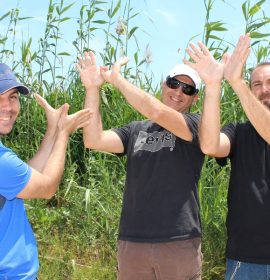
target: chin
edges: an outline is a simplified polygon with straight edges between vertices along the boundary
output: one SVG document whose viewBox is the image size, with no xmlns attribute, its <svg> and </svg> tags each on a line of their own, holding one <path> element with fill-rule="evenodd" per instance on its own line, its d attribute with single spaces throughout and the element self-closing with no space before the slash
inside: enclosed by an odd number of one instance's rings
<svg viewBox="0 0 270 280">
<path fill-rule="evenodd" d="M 262 103 L 270 110 L 270 100 L 267 100 Z"/>
<path fill-rule="evenodd" d="M 12 126 L 11 128 L 2 129 L 4 128 L 1 129 L 0 127 L 0 136 L 8 135 L 12 130 Z"/>
</svg>

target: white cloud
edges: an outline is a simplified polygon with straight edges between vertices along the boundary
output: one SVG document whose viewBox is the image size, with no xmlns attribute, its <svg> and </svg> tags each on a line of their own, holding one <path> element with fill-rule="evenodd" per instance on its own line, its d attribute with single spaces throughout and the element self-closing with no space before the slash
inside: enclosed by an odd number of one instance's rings
<svg viewBox="0 0 270 280">
<path fill-rule="evenodd" d="M 172 25 L 176 25 L 177 22 L 175 17 L 174 14 L 158 9 L 156 10 L 158 14 L 162 17 L 167 24 Z"/>
</svg>

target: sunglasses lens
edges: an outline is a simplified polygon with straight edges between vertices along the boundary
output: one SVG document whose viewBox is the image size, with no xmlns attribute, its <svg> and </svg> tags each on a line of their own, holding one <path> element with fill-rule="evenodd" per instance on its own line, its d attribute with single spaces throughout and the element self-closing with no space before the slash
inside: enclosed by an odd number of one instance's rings
<svg viewBox="0 0 270 280">
<path fill-rule="evenodd" d="M 168 87 L 172 89 L 176 89 L 180 87 L 180 82 L 178 80 L 171 78 L 167 78 L 166 83 Z"/>
<path fill-rule="evenodd" d="M 182 82 L 172 77 L 167 77 L 166 82 L 167 86 L 172 89 L 176 89 L 180 87 L 181 85 L 183 93 L 190 96 L 194 95 L 197 92 L 195 88 L 192 86 Z"/>
<path fill-rule="evenodd" d="M 196 91 L 194 87 L 187 85 L 183 85 L 182 88 L 183 93 L 187 95 L 191 95 L 190 96 L 194 95 Z"/>
</svg>

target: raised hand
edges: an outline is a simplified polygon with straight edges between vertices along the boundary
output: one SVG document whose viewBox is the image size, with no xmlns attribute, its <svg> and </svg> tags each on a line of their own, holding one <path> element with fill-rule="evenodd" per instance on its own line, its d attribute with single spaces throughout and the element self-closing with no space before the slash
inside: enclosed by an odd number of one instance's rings
<svg viewBox="0 0 270 280">
<path fill-rule="evenodd" d="M 92 88 L 98 88 L 103 84 L 104 80 L 100 73 L 100 67 L 97 65 L 95 56 L 93 52 L 89 51 L 90 52 L 84 52 L 84 56 L 80 58 L 78 63 L 76 65 L 78 71 L 79 71 L 82 82 L 86 89 L 86 90 Z"/>
<path fill-rule="evenodd" d="M 117 79 L 117 78 L 121 77 L 120 71 L 122 66 L 128 63 L 129 60 L 128 57 L 121 57 L 120 59 L 116 61 L 114 65 L 112 66 L 111 70 L 106 69 L 108 68 L 102 67 L 101 68 L 101 74 L 105 81 L 106 81 L 109 83 L 114 85 L 114 83 Z"/>
<path fill-rule="evenodd" d="M 250 53 L 250 43 L 251 39 L 249 34 L 245 34 L 247 35 L 240 36 L 240 37 L 236 46 L 231 56 L 227 55 L 227 56 L 224 60 L 225 65 L 224 70 L 224 78 L 231 84 L 236 81 L 242 80 L 243 68 Z"/>
<path fill-rule="evenodd" d="M 191 67 L 198 72 L 199 75 L 203 81 L 207 84 L 215 83 L 219 82 L 220 83 L 223 77 L 224 66 L 222 62 L 221 63 L 217 62 L 206 46 L 201 42 L 199 42 L 197 47 L 193 44 L 191 42 L 190 47 L 186 49 L 186 50 L 189 55 L 194 61 L 195 62 L 192 62 L 186 59 L 183 60 L 183 62 Z"/>
<path fill-rule="evenodd" d="M 62 111 L 64 105 L 63 105 L 57 109 L 53 108 L 43 97 L 38 94 L 34 94 L 34 96 L 39 105 L 45 110 L 47 120 L 47 124 L 48 128 L 56 130 L 58 121 L 59 121 Z"/>
<path fill-rule="evenodd" d="M 71 135 L 74 131 L 85 126 L 89 124 L 90 118 L 92 116 L 92 112 L 88 109 L 84 109 L 70 115 L 68 115 L 69 106 L 67 103 L 62 106 L 62 110 L 60 118 L 58 122 L 58 128 L 59 132 L 62 132 L 67 134 L 67 136 Z"/>
</svg>

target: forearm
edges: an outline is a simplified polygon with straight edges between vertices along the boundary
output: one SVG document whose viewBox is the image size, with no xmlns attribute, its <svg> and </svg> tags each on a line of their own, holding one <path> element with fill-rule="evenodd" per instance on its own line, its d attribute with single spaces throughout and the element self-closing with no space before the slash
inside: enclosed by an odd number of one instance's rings
<svg viewBox="0 0 270 280">
<path fill-rule="evenodd" d="M 43 196 L 49 198 L 55 194 L 60 183 L 64 170 L 64 169 L 68 139 L 69 136 L 64 132 L 57 132 L 57 133 L 54 145 L 53 145 L 51 153 L 46 163 L 42 172 L 43 176 L 44 175 L 48 177 L 50 181 L 45 190 L 46 194 Z"/>
<path fill-rule="evenodd" d="M 128 103 L 132 106 L 139 112 L 147 118 L 158 124 L 162 127 L 173 133 L 174 135 L 187 141 L 192 141 L 192 135 L 184 117 L 183 114 L 172 108 L 164 104 L 159 100 L 157 98 L 133 85 L 121 76 L 119 78 L 115 79 L 113 85 L 117 87 L 122 94 L 126 99 Z"/>
<path fill-rule="evenodd" d="M 161 107 L 162 107 L 166 106 L 163 104 L 156 98 L 150 94 L 140 89 L 132 84 L 120 75 L 113 81 L 113 85 L 118 88 L 121 93 L 132 107 L 146 117 L 156 122 L 156 118 Z"/>
<path fill-rule="evenodd" d="M 214 155 L 217 151 L 219 146 L 220 138 L 220 95 L 221 85 L 222 84 L 218 83 L 213 85 L 206 85 L 205 90 L 205 94 L 201 122 L 199 130 L 199 134 L 200 144 L 202 151 L 206 154 L 210 155 Z"/>
<path fill-rule="evenodd" d="M 269 128 L 270 120 L 270 112 L 268 108 L 258 100 L 258 98 L 253 94 L 248 86 L 244 80 L 241 80 L 230 83 L 233 89 L 238 96 L 242 106 L 248 118 L 256 130 L 265 141 L 270 145 L 270 132 Z"/>
<path fill-rule="evenodd" d="M 92 117 L 91 117 L 89 125 L 85 126 L 83 129 L 83 139 L 85 147 L 95 149 L 102 138 L 103 128 L 100 112 L 100 99 L 99 88 L 88 88 L 86 91 L 85 105 L 84 108 L 86 108 L 90 109 L 93 113 Z"/>
<path fill-rule="evenodd" d="M 43 138 L 40 146 L 38 150 L 34 156 L 28 162 L 29 165 L 37 170 L 37 171 L 42 172 L 47 161 L 49 156 L 50 156 L 53 146 L 55 142 L 56 134 L 56 129 L 57 127 L 56 126 L 53 128 L 48 127 Z"/>
</svg>

